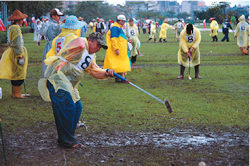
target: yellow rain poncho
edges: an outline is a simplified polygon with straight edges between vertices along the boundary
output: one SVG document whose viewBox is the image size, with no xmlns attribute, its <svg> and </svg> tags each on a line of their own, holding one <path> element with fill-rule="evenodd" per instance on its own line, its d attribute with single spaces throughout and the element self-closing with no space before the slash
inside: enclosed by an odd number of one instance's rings
<svg viewBox="0 0 250 166">
<path fill-rule="evenodd" d="M 95 78 L 100 79 L 106 79 L 110 77 L 106 76 L 103 76 L 103 72 L 107 70 L 102 69 L 96 64 L 95 55 L 88 53 L 89 48 L 88 43 L 86 38 L 77 38 L 72 40 L 65 45 L 60 51 L 57 56 L 52 56 L 46 59 L 45 62 L 46 65 L 49 65 L 45 72 L 45 77 L 39 80 L 38 84 L 38 88 L 41 96 L 45 101 L 50 101 L 49 92 L 47 88 L 47 79 L 52 84 L 56 93 L 60 89 L 64 90 L 70 93 L 74 102 L 80 101 L 80 98 L 78 90 L 78 86 L 82 79 L 84 75 L 84 71 L 86 72 Z"/>
<path fill-rule="evenodd" d="M 127 39 L 122 29 L 122 25 L 121 25 L 116 22 L 114 24 L 108 32 L 107 31 L 106 40 L 108 48 L 106 52 L 106 54 L 104 62 L 104 69 L 112 69 L 117 73 L 121 73 L 129 71 L 131 71 L 131 65 L 128 53 L 127 40 Z M 116 52 L 115 52 L 118 48 L 119 50 L 119 55 L 116 55 Z"/>
<path fill-rule="evenodd" d="M 150 28 L 150 34 L 149 38 L 156 38 L 156 25 L 153 23 L 151 23 Z"/>
<path fill-rule="evenodd" d="M 93 25 L 93 32 L 96 32 L 96 26 L 97 22 L 94 22 Z"/>
<path fill-rule="evenodd" d="M 178 63 L 184 65 L 182 66 L 188 67 L 189 65 L 189 59 L 186 53 L 190 50 L 188 49 L 194 47 L 194 49 L 191 56 L 190 61 L 190 66 L 192 67 L 200 64 L 200 55 L 199 46 L 201 39 L 200 31 L 196 28 L 193 25 L 193 34 L 189 35 L 186 33 L 186 29 L 187 27 L 186 25 L 183 31 L 182 31 L 180 35 L 180 39 L 178 55 Z"/>
<path fill-rule="evenodd" d="M 62 28 L 62 32 L 56 37 L 53 39 L 52 43 L 52 47 L 48 53 L 46 54 L 46 58 L 53 56 L 56 56 L 57 54 L 64 45 L 70 41 L 78 37 L 76 34 L 76 31 L 78 30 L 70 29 L 66 29 Z M 65 36 L 65 39 L 61 43 L 57 40 L 59 37 L 64 38 Z"/>
<path fill-rule="evenodd" d="M 28 62 L 28 54 L 26 49 L 23 45 L 23 38 L 22 36 L 20 27 L 17 25 L 11 25 L 8 30 L 7 33 L 7 42 L 9 47 L 8 48 L 2 55 L 2 57 L 0 63 L 0 79 L 19 80 L 27 79 L 26 78 Z M 19 65 L 18 63 L 19 57 L 20 57 L 23 56 L 24 60 L 25 61 L 24 66 Z"/>
<path fill-rule="evenodd" d="M 249 44 L 249 25 L 245 20 L 245 16 L 243 15 L 237 20 L 241 21 L 237 24 L 237 27 L 236 27 L 234 36 L 237 36 L 237 45 L 240 47 L 247 47 Z"/>
<path fill-rule="evenodd" d="M 210 36 L 212 37 L 217 36 L 217 32 L 219 28 L 219 26 L 217 22 L 218 21 L 213 20 L 210 24 L 210 30 L 211 28 Z"/>
<path fill-rule="evenodd" d="M 161 28 L 159 38 L 166 39 L 167 37 L 167 30 L 168 28 L 172 28 L 172 26 L 168 25 L 170 24 L 164 23 L 161 25 Z"/>
<path fill-rule="evenodd" d="M 126 37 L 132 41 L 132 43 L 131 43 L 133 47 L 133 49 L 131 51 L 131 56 L 134 56 L 138 54 L 137 52 L 138 44 L 138 38 L 139 34 L 137 26 L 134 24 L 132 25 L 134 26 L 130 26 L 130 24 L 127 24 L 126 27 Z"/>
<path fill-rule="evenodd" d="M 77 29 L 75 34 L 79 37 L 81 37 L 81 29 Z"/>
</svg>

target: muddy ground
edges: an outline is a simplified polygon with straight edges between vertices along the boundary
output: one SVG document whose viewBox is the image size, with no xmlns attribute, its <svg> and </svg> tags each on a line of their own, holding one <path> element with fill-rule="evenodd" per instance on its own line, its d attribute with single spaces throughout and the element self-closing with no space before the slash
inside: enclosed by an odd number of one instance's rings
<svg viewBox="0 0 250 166">
<path fill-rule="evenodd" d="M 167 132 L 143 133 L 120 132 L 102 133 L 93 133 L 90 131 L 86 131 L 85 127 L 81 127 L 77 128 L 76 138 L 86 146 L 82 149 L 66 149 L 58 146 L 56 141 L 57 135 L 54 124 L 46 124 L 44 123 L 31 129 L 21 131 L 14 135 L 10 134 L 3 130 L 4 139 L 7 161 L 7 165 L 96 165 L 173 165 L 177 166 L 182 165 L 198 165 L 199 162 L 203 161 L 209 165 L 240 165 L 245 166 L 249 165 L 249 137 L 248 132 L 236 129 L 228 129 L 228 132 L 219 132 L 215 133 L 211 132 L 202 133 L 191 128 L 183 130 L 173 129 Z M 0 158 L 0 165 L 4 165 L 4 156 L 1 145 Z"/>
</svg>

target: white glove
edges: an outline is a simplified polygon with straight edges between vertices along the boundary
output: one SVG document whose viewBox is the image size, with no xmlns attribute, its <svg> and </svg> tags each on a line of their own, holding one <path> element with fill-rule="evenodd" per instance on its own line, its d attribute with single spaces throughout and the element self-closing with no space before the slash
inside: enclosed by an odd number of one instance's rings
<svg viewBox="0 0 250 166">
<path fill-rule="evenodd" d="M 22 57 L 23 58 L 19 58 L 18 63 L 19 65 L 24 66 L 24 58 Z"/>
</svg>

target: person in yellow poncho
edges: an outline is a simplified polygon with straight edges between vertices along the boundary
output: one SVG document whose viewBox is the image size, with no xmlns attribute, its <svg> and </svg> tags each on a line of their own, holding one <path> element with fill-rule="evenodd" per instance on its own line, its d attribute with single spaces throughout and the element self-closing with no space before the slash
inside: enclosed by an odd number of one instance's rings
<svg viewBox="0 0 250 166">
<path fill-rule="evenodd" d="M 168 21 L 169 20 L 165 19 L 163 25 L 162 23 L 159 37 L 159 43 L 160 41 L 161 43 L 163 38 L 163 42 L 168 42 L 166 41 L 167 35 L 167 30 L 168 28 L 172 28 L 172 25 L 171 27 L 168 23 L 167 25 Z"/>
<path fill-rule="evenodd" d="M 236 27 L 234 37 L 235 35 L 234 40 L 237 36 L 237 44 L 240 48 L 241 53 L 242 55 L 244 54 L 248 55 L 249 54 L 247 50 L 249 49 L 249 25 L 245 20 L 245 16 L 243 15 L 241 16 L 240 16 L 238 20 L 239 20 L 239 22 Z M 245 48 L 243 51 L 244 46 Z"/>
<path fill-rule="evenodd" d="M 39 80 L 38 87 L 41 97 L 46 101 L 51 101 L 58 134 L 58 139 L 57 141 L 60 146 L 72 148 L 80 148 L 85 147 L 77 141 L 74 136 L 77 124 L 79 121 L 83 107 L 79 95 L 78 86 L 84 75 L 84 71 L 86 72 L 95 78 L 100 79 L 106 79 L 114 75 L 112 70 L 107 71 L 97 66 L 94 53 L 98 52 L 101 48 L 107 49 L 104 37 L 100 33 L 94 32 L 90 34 L 88 38 L 76 37 L 75 32 L 81 25 L 76 16 L 70 16 L 66 18 L 65 24 L 61 27 L 65 29 L 53 42 L 54 44 L 52 48 L 53 52 L 49 52 L 45 62 L 48 66 L 45 72 L 45 77 Z"/>
<path fill-rule="evenodd" d="M 130 71 L 131 71 L 131 64 L 128 51 L 127 40 L 122 28 L 125 23 L 126 17 L 123 15 L 118 15 L 117 17 L 117 21 L 115 22 L 111 28 L 107 33 L 106 38 L 108 48 L 106 52 L 106 55 L 104 61 L 104 69 L 112 69 L 121 76 L 125 78 L 125 72 Z M 115 78 L 115 82 L 121 83 L 125 82 L 117 78 Z"/>
<path fill-rule="evenodd" d="M 216 20 L 214 19 L 216 18 L 210 18 L 209 20 L 211 21 L 210 25 L 210 29 L 211 29 L 210 35 L 213 39 L 213 43 L 214 41 L 218 42 L 217 34 L 218 32 L 219 26 Z"/>
<path fill-rule="evenodd" d="M 152 21 L 150 27 L 150 35 L 148 40 L 146 41 L 149 42 L 153 37 L 154 39 L 154 43 L 158 43 L 156 41 L 156 26 L 154 21 Z"/>
<path fill-rule="evenodd" d="M 13 25 L 10 26 L 7 32 L 7 39 L 8 49 L 4 51 L 0 63 L 0 79 L 7 79 L 11 80 L 12 88 L 12 97 L 17 98 L 26 98 L 26 96 L 31 96 L 28 94 L 21 94 L 21 86 L 26 78 L 28 62 L 28 54 L 26 49 L 24 46 L 23 38 L 20 27 L 23 23 L 23 19 L 28 17 L 27 15 L 16 9 L 13 13 L 8 19 L 8 21 L 14 21 Z"/>
<path fill-rule="evenodd" d="M 134 23 L 134 22 L 133 18 L 130 18 L 129 21 L 129 23 L 127 23 L 126 28 L 126 36 L 129 42 L 131 43 L 133 47 L 130 54 L 131 56 L 131 62 L 134 63 L 136 62 L 136 58 L 138 54 L 138 40 L 139 32 L 137 27 Z"/>
<path fill-rule="evenodd" d="M 180 65 L 180 76 L 176 78 L 181 79 L 185 78 L 184 77 L 184 75 L 185 67 L 189 67 L 189 57 L 190 59 L 190 66 L 195 68 L 195 78 L 201 78 L 199 74 L 200 54 L 199 46 L 201 39 L 200 31 L 195 27 L 191 24 L 187 24 L 184 29 L 181 33 L 180 35 L 180 39 L 178 55 L 178 62 Z"/>
<path fill-rule="evenodd" d="M 92 20 L 93 26 L 93 32 L 96 32 L 96 27 L 97 23 L 95 19 Z M 97 19 L 99 20 L 98 16 Z"/>
</svg>

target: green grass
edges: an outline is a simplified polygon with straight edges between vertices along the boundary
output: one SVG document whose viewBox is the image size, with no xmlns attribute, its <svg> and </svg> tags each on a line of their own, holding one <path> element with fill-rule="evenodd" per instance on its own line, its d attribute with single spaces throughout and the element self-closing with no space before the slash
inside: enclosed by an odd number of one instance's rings
<svg viewBox="0 0 250 166">
<path fill-rule="evenodd" d="M 138 69 L 134 69 L 132 73 L 128 71 L 126 78 L 143 89 L 163 100 L 168 97 L 174 112 L 169 114 L 165 106 L 139 90 L 128 84 L 118 84 L 114 82 L 114 78 L 104 81 L 97 80 L 86 74 L 82 81 L 83 87 L 79 86 L 79 89 L 83 106 L 83 113 L 84 119 L 89 127 L 90 132 L 131 131 L 141 132 L 142 131 L 168 131 L 174 128 L 180 129 L 184 129 L 188 126 L 198 130 L 206 130 L 205 127 L 211 127 L 215 132 L 230 127 L 237 128 L 248 132 L 249 124 L 249 57 L 245 55 L 240 55 L 240 50 L 233 38 L 233 34 L 230 32 L 230 42 L 220 42 L 216 43 L 210 42 L 209 32 L 201 32 L 202 37 L 202 41 L 200 45 L 201 58 L 200 75 L 204 78 L 200 79 L 194 79 L 194 68 L 191 68 L 191 81 L 187 79 L 188 73 L 188 68 L 186 68 L 185 75 L 185 79 L 181 80 L 175 79 L 179 74 L 180 67 L 177 63 L 177 54 L 179 46 L 175 38 L 174 30 L 168 30 L 167 43 L 160 43 L 146 42 L 149 36 L 148 34 L 142 34 L 139 36 L 141 41 L 141 53 L 145 55 L 137 58 L 136 66 L 141 66 L 141 75 Z M 11 85 L 9 80 L 0 80 L 0 86 L 3 90 L 3 97 L 0 101 L 1 107 L 0 111 L 3 128 L 9 132 L 17 132 L 26 129 L 33 129 L 46 127 L 45 123 L 54 125 L 54 119 L 51 104 L 42 100 L 38 92 L 37 83 L 42 74 L 41 67 L 42 55 L 45 41 L 41 41 L 41 46 L 37 46 L 33 39 L 33 33 L 24 34 L 24 40 L 29 56 L 29 64 L 27 73 L 26 86 L 27 92 L 33 96 L 29 98 L 21 100 L 11 98 Z M 102 66 L 106 51 L 102 50 L 97 53 L 97 61 L 98 65 Z M 219 41 L 224 37 L 220 32 L 218 36 Z M 157 33 L 157 42 L 159 36 Z"/>
</svg>

